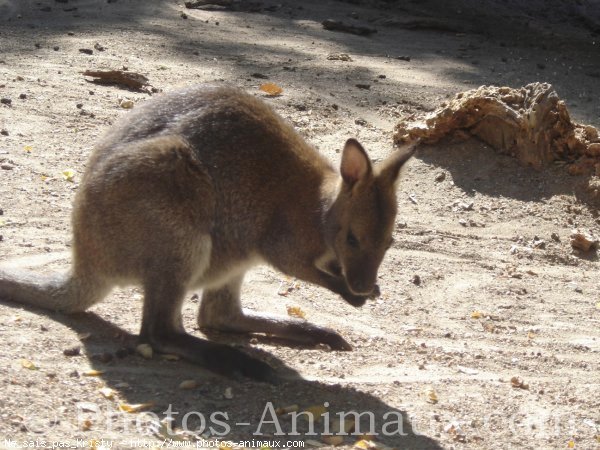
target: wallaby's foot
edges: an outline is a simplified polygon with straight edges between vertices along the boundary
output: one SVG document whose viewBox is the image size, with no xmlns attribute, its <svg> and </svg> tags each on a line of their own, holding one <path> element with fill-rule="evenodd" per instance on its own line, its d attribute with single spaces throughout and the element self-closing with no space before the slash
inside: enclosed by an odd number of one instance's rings
<svg viewBox="0 0 600 450">
<path fill-rule="evenodd" d="M 200 328 L 216 330 L 224 332 L 245 333 L 263 333 L 304 345 L 313 346 L 324 344 L 329 346 L 332 350 L 345 351 L 352 351 L 352 346 L 338 333 L 331 329 L 315 325 L 300 319 L 291 319 L 273 315 L 264 315 L 245 310 L 234 318 L 230 317 L 226 322 L 216 321 L 210 324 L 201 319 Z"/>
<path fill-rule="evenodd" d="M 312 345 L 325 344 L 336 350 L 352 350 L 351 346 L 343 337 L 333 330 L 317 326 L 303 320 L 286 318 L 274 315 L 260 314 L 248 310 L 242 309 L 239 298 L 242 276 L 217 289 L 204 291 L 198 317 L 198 324 L 201 329 L 238 333 L 263 333 L 304 345 Z"/>
<path fill-rule="evenodd" d="M 156 352 L 175 354 L 206 369 L 229 378 L 244 377 L 259 381 L 276 384 L 279 379 L 275 371 L 270 365 L 251 356 L 236 348 L 227 345 L 210 342 L 182 332 L 159 336 L 140 336 L 140 341 L 149 343 Z"/>
</svg>

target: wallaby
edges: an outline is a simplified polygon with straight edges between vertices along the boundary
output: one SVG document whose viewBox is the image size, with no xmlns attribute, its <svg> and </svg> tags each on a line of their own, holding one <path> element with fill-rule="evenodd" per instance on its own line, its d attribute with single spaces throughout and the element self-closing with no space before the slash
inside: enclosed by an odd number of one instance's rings
<svg viewBox="0 0 600 450">
<path fill-rule="evenodd" d="M 350 138 L 343 148 L 339 173 L 286 122 L 262 101 L 238 89 L 216 86 L 196 86 L 165 94 L 133 109 L 101 139 L 94 149 L 75 198 L 72 216 L 73 242 L 73 262 L 69 274 L 42 275 L 19 270 L 0 270 L 0 298 L 66 313 L 83 311 L 103 299 L 115 285 L 141 284 L 145 294 L 140 339 L 160 352 L 177 354 L 215 372 L 231 376 L 237 373 L 256 379 L 271 380 L 275 371 L 268 365 L 231 346 L 207 341 L 184 332 L 180 310 L 187 290 L 203 288 L 198 320 L 200 328 L 240 333 L 264 333 L 306 344 L 328 344 L 333 349 L 350 351 L 351 347 L 337 332 L 296 319 L 259 315 L 241 308 L 240 293 L 244 273 L 252 266 L 264 261 L 284 273 L 324 287 L 340 295 L 353 306 L 361 306 L 375 289 L 378 268 L 390 244 L 397 208 L 395 185 L 401 166 L 411 157 L 413 149 L 398 150 L 375 168 L 361 145 Z"/>
</svg>

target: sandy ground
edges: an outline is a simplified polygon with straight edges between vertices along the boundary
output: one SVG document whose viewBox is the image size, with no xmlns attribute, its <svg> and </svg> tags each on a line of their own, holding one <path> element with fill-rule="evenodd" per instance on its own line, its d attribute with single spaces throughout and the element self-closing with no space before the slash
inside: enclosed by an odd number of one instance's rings
<svg viewBox="0 0 600 450">
<path fill-rule="evenodd" d="M 272 439 L 278 430 L 269 409 L 297 404 L 299 409 L 327 404 L 329 414 L 352 411 L 363 413 L 360 432 L 369 431 L 369 412 L 377 435 L 374 445 L 406 449 L 600 449 L 600 289 L 597 254 L 576 254 L 568 241 L 573 227 L 599 234 L 598 204 L 586 189 L 588 178 L 569 176 L 560 164 L 537 173 L 475 141 L 421 148 L 404 173 L 400 189 L 396 240 L 380 270 L 381 297 L 356 310 L 326 290 L 288 279 L 264 266 L 250 272 L 244 288 L 245 306 L 284 315 L 288 306 L 301 307 L 308 320 L 338 329 L 356 348 L 343 353 L 293 347 L 266 339 L 222 336 L 216 338 L 243 345 L 282 370 L 297 370 L 304 378 L 278 386 L 218 378 L 190 364 L 154 356 L 150 361 L 130 352 L 139 324 L 142 294 L 135 288 L 119 290 L 86 314 L 70 317 L 0 304 L 0 447 L 64 444 L 120 448 L 181 445 L 155 426 L 166 410 L 176 411 L 174 427 L 196 428 L 205 439 L 228 430 L 224 440 Z M 264 98 L 322 152 L 335 161 L 346 137 L 356 136 L 377 160 L 392 152 L 392 128 L 403 115 L 432 109 L 454 94 L 484 84 L 519 86 L 535 81 L 552 82 L 577 121 L 600 127 L 600 14 L 592 1 L 483 2 L 253 1 L 249 11 L 187 9 L 177 1 L 0 0 L 0 98 L 0 130 L 0 259 L 3 264 L 63 271 L 69 264 L 71 202 L 95 139 L 127 111 L 118 105 L 123 98 L 143 103 L 151 94 L 88 83 L 80 73 L 87 69 L 127 69 L 145 74 L 157 90 L 201 82 L 227 82 L 263 97 L 258 85 L 271 81 L 284 89 L 281 97 Z M 292 435 L 292 418 L 282 414 L 280 444 L 291 448 L 296 440 L 326 446 L 327 437 L 307 435 L 307 421 L 298 420 L 299 435 Z M 329 18 L 378 29 L 369 37 L 324 30 L 320 22 Z M 184 310 L 186 327 L 194 331 L 198 298 L 191 293 Z M 120 412 L 119 404 L 153 403 L 146 414 Z M 351 449 L 360 436 L 346 436 L 340 446 Z M 199 385 L 183 391 L 179 383 L 193 378 Z M 80 354 L 66 357 L 64 351 L 80 346 Z M 341 53 L 349 54 L 351 61 L 328 58 Z M 113 389 L 113 399 L 102 396 L 101 388 Z M 103 371 L 99 376 L 84 376 L 91 369 Z M 71 170 L 74 179 L 67 181 L 62 172 Z M 249 2 L 240 2 L 235 9 L 247 9 Z"/>
</svg>

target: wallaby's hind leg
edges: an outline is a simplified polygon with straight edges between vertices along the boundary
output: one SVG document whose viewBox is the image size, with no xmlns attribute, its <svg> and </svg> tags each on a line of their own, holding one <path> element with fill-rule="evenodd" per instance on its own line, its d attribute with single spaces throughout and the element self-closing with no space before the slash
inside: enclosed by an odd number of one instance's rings
<svg viewBox="0 0 600 450">
<path fill-rule="evenodd" d="M 343 337 L 333 330 L 315 325 L 299 319 L 291 319 L 274 315 L 258 314 L 241 307 L 240 294 L 243 276 L 234 279 L 224 286 L 218 289 L 204 291 L 198 315 L 198 323 L 201 328 L 227 332 L 244 333 L 266 333 L 298 343 L 311 345 L 326 344 L 335 350 L 352 350 L 351 346 Z"/>
<path fill-rule="evenodd" d="M 185 332 L 182 325 L 181 308 L 185 292 L 183 285 L 177 281 L 177 277 L 164 272 L 160 277 L 155 277 L 145 282 L 145 298 L 140 338 L 149 343 L 157 352 L 176 354 L 211 371 L 227 376 L 234 376 L 238 374 L 261 381 L 276 381 L 275 372 L 269 365 L 242 352 L 230 346 L 211 342 L 195 337 Z"/>
</svg>

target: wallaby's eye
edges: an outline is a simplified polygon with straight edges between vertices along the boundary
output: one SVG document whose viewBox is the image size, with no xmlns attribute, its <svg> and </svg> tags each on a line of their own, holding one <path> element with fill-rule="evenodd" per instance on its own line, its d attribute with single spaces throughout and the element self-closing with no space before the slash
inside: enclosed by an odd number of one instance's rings
<svg viewBox="0 0 600 450">
<path fill-rule="evenodd" d="M 352 232 L 353 231 L 349 231 L 347 237 L 347 244 L 352 247 L 354 248 L 358 248 L 359 247 L 359 243 L 358 240 Z"/>
</svg>

